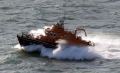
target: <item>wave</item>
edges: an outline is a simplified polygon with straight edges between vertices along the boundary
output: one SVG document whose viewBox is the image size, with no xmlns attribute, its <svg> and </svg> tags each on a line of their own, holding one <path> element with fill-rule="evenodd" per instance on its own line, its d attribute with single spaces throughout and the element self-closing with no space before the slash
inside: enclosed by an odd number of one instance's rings
<svg viewBox="0 0 120 73">
<path fill-rule="evenodd" d="M 92 49 L 87 47 L 73 46 L 68 45 L 64 44 L 60 44 L 59 43 L 58 48 L 55 49 L 51 48 L 45 48 L 44 46 L 40 45 L 31 45 L 23 47 L 20 47 L 20 45 L 16 45 L 15 48 L 17 48 L 22 49 L 28 52 L 37 51 L 39 51 L 41 56 L 46 56 L 50 58 L 61 59 L 68 59 L 73 60 L 71 59 L 81 60 L 88 59 L 88 60 L 96 58 L 101 57 L 97 52 Z"/>
<path fill-rule="evenodd" d="M 46 56 L 50 58 L 61 59 L 68 59 L 73 60 L 71 59 L 82 60 L 86 59 L 90 60 L 95 58 L 99 58 L 114 59 L 120 58 L 120 39 L 113 39 L 110 37 L 105 36 L 102 34 L 98 35 L 93 37 L 94 36 L 92 36 L 88 38 L 84 38 L 84 39 L 93 41 L 95 44 L 94 48 L 93 46 L 89 47 L 85 47 L 73 45 L 72 46 L 68 44 L 61 43 L 57 45 L 58 47 L 54 49 L 52 48 L 45 48 L 44 46 L 40 45 L 32 45 L 21 47 L 19 46 L 21 45 L 17 45 L 13 48 L 17 48 L 22 49 L 29 52 L 35 51 L 39 51 L 41 56 Z M 41 29 L 37 30 L 33 30 L 29 33 L 38 33 L 39 31 L 39 35 L 41 32 L 41 34 L 45 34 L 42 32 L 45 32 Z"/>
</svg>

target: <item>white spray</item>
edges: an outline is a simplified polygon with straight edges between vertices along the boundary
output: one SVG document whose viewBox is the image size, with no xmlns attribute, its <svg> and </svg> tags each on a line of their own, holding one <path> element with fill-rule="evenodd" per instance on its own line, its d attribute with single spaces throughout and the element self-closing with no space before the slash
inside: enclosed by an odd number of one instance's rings
<svg viewBox="0 0 120 73">
<path fill-rule="evenodd" d="M 21 47 L 18 45 L 15 46 L 15 48 L 17 48 L 25 50 L 30 52 L 35 51 L 37 50 L 41 52 L 40 55 L 50 57 L 48 58 L 64 59 L 71 59 L 69 60 L 73 59 L 80 60 L 88 59 L 101 58 L 113 59 L 114 58 L 120 58 L 120 39 L 115 39 L 117 40 L 111 39 L 107 37 L 107 39 L 104 39 L 100 37 L 95 36 L 97 37 L 84 38 L 92 41 L 96 44 L 95 45 L 94 47 L 86 47 L 74 46 L 76 45 L 72 46 L 64 44 L 62 44 L 62 43 L 57 46 L 59 47 L 55 49 L 49 48 L 45 48 L 44 46 L 40 45 L 31 45 L 23 47 Z M 43 29 L 39 29 L 37 30 L 33 30 L 29 32 L 37 35 L 34 36 L 38 35 L 35 33 L 42 34 L 44 35 L 44 31 Z"/>
</svg>

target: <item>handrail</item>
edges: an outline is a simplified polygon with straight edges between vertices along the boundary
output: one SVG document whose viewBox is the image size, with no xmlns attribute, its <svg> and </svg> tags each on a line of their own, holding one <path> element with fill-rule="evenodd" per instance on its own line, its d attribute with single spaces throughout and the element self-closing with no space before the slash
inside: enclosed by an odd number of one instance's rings
<svg viewBox="0 0 120 73">
<path fill-rule="evenodd" d="M 84 31 L 85 35 L 86 36 L 87 36 L 86 31 L 84 29 L 76 28 L 74 31 L 75 36 L 77 32 L 78 31 L 80 30 Z"/>
</svg>

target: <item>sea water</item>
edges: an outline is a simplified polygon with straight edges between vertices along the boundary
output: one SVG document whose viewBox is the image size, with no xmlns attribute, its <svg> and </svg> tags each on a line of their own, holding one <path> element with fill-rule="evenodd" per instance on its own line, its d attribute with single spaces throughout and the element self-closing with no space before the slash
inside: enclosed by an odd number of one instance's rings
<svg viewBox="0 0 120 73">
<path fill-rule="evenodd" d="M 119 57 L 120 51 L 120 19 L 120 1 L 118 0 L 0 0 L 0 66 L 0 73 L 54 73 L 106 73 L 119 73 L 120 71 L 119 69 L 120 65 L 120 55 Z M 58 18 L 64 16 L 64 13 L 66 18 L 65 21 L 65 28 L 69 29 L 72 31 L 76 28 L 84 28 L 86 31 L 88 36 L 86 38 L 83 33 L 84 32 L 77 32 L 77 35 L 81 35 L 85 40 L 90 40 L 95 43 L 95 47 L 87 47 L 73 46 L 62 44 L 58 44 L 58 48 L 54 49 L 50 48 L 45 48 L 44 46 L 40 45 L 33 45 L 22 47 L 20 47 L 16 35 L 20 33 L 25 31 L 34 33 L 37 32 L 44 34 L 43 31 L 43 27 L 46 26 L 50 26 L 58 21 Z M 35 51 L 33 50 L 38 50 L 42 52 L 36 55 L 36 53 L 32 53 L 24 52 L 27 51 Z M 22 49 L 26 51 L 22 51 L 21 49 Z M 38 35 L 37 33 L 36 36 Z"/>
</svg>

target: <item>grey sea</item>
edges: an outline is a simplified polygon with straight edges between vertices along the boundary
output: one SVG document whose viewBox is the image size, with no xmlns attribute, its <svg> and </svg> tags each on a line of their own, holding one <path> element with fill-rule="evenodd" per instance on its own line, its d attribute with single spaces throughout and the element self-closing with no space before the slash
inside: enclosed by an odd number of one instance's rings
<svg viewBox="0 0 120 73">
<path fill-rule="evenodd" d="M 0 0 L 0 73 L 120 73 L 120 20 L 120 0 Z M 64 14 L 66 18 L 65 21 L 65 28 L 69 29 L 72 31 L 76 28 L 84 28 L 86 31 L 88 36 L 86 37 L 85 38 L 90 40 L 94 42 L 96 46 L 92 47 L 85 48 L 75 47 L 76 46 L 64 48 L 64 46 L 59 47 L 54 50 L 52 50 L 42 47 L 39 46 L 39 48 L 42 48 L 42 54 L 38 53 L 30 53 L 20 50 L 20 48 L 13 48 L 17 45 L 19 45 L 16 35 L 24 31 L 28 31 L 29 32 L 33 30 L 37 30 L 44 27 L 45 26 L 50 26 L 54 23 L 58 21 L 58 18 L 64 16 Z M 83 32 L 78 32 L 78 34 L 84 36 Z M 28 46 L 33 49 L 36 48 L 34 47 Z"/>
</svg>

